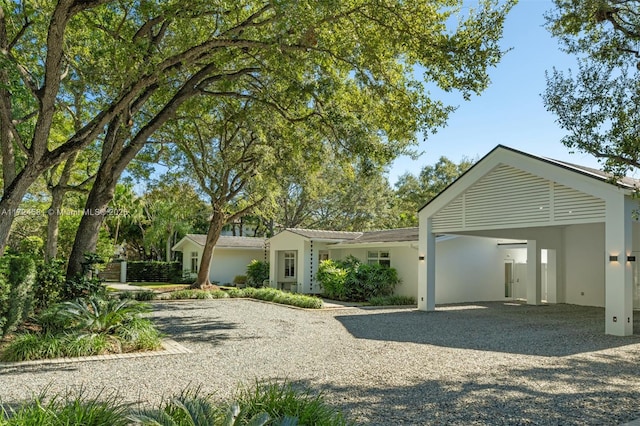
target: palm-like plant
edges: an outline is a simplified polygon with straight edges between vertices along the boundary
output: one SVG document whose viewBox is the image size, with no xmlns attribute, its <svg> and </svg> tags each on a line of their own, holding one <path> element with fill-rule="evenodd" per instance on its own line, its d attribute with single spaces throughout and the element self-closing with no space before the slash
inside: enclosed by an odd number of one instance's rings
<svg viewBox="0 0 640 426">
<path fill-rule="evenodd" d="M 55 309 L 54 313 L 57 317 L 57 321 L 67 329 L 80 330 L 92 333 L 109 334 L 114 334 L 118 328 L 125 324 L 132 322 L 142 314 L 150 311 L 147 305 L 130 300 L 103 299 L 95 297 L 81 298 L 59 304 Z"/>
</svg>

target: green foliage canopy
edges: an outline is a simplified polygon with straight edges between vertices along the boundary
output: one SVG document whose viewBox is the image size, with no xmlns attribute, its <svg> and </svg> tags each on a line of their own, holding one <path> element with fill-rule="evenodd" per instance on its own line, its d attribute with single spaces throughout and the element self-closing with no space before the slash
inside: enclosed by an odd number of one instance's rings
<svg viewBox="0 0 640 426">
<path fill-rule="evenodd" d="M 451 109 L 430 97 L 424 82 L 434 83 L 444 90 L 460 90 L 466 98 L 485 89 L 489 82 L 486 68 L 497 64 L 503 54 L 498 44 L 504 17 L 514 2 L 482 1 L 476 10 L 461 9 L 461 1 L 441 0 L 436 2 L 374 1 L 277 1 L 235 0 L 199 1 L 133 2 L 64 0 L 57 2 L 9 0 L 0 2 L 0 133 L 4 189 L 0 208 L 15 208 L 37 176 L 98 140 L 102 147 L 102 163 L 115 179 L 156 132 L 173 117 L 188 100 L 198 96 L 254 99 L 291 121 L 313 116 L 343 142 L 343 152 L 366 152 L 379 161 L 393 157 L 415 139 L 416 131 L 429 131 L 443 124 Z M 4 248 L 10 223 L 0 224 L 0 247 Z"/>
<path fill-rule="evenodd" d="M 592 154 L 602 160 L 606 170 L 622 176 L 628 169 L 640 166 L 640 85 L 640 52 L 638 45 L 640 38 L 640 2 L 628 0 L 555 0 L 555 9 L 546 14 L 548 30 L 559 40 L 566 52 L 576 55 L 579 64 L 578 70 L 567 72 L 555 69 L 547 75 L 547 88 L 543 96 L 547 109 L 556 114 L 558 124 L 569 133 L 561 140 L 568 148 Z"/>
</svg>

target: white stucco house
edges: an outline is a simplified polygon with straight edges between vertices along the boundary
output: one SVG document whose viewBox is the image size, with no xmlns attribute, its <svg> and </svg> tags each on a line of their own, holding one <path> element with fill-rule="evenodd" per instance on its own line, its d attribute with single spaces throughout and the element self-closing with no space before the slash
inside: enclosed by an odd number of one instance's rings
<svg viewBox="0 0 640 426">
<path fill-rule="evenodd" d="M 499 145 L 419 211 L 419 236 L 418 309 L 430 311 L 443 299 L 440 294 L 446 286 L 441 275 L 442 257 L 447 257 L 452 267 L 462 268 L 482 254 L 481 249 L 457 261 L 443 253 L 437 240 L 443 235 L 495 239 L 526 240 L 526 265 L 520 273 L 525 276 L 526 288 L 517 288 L 520 298 L 524 296 L 529 304 L 536 305 L 543 301 L 605 307 L 605 333 L 622 336 L 633 334 L 633 308 L 640 308 L 637 259 L 640 254 L 640 225 L 633 214 L 640 206 L 633 194 L 640 181 L 626 178 L 614 182 L 602 171 L 532 155 L 503 146 Z M 505 294 L 515 297 L 515 288 L 508 289 L 516 269 L 505 262 L 501 271 Z M 478 286 L 477 275 L 470 272 L 467 281 L 469 287 Z"/>
<path fill-rule="evenodd" d="M 379 263 L 395 268 L 402 283 L 395 290 L 395 294 L 416 297 L 418 293 L 418 254 L 419 229 L 415 227 L 389 230 L 358 232 L 346 232 L 289 228 L 284 230 L 268 240 L 270 252 L 270 286 L 286 290 L 294 289 L 302 293 L 322 293 L 322 287 L 315 277 L 320 261 L 327 259 L 344 259 L 349 256 L 353 256 L 366 263 Z M 512 294 L 510 298 L 525 297 L 526 246 L 524 242 L 515 240 L 479 238 L 470 236 L 442 236 L 437 238 L 439 284 L 441 284 L 437 293 L 437 303 L 450 303 L 470 301 L 505 300 L 504 262 L 509 262 L 511 269 L 510 281 Z M 470 276 L 476 277 L 473 285 L 468 285 Z"/>
<path fill-rule="evenodd" d="M 222 284 L 228 284 L 233 282 L 235 275 L 246 275 L 247 265 L 254 259 L 262 261 L 268 260 L 268 251 L 265 244 L 265 238 L 221 235 L 218 240 L 215 247 L 210 270 L 210 281 Z M 196 274 L 199 268 L 206 239 L 206 235 L 198 234 L 188 234 L 173 246 L 172 250 L 182 252 L 183 274 Z"/>
</svg>

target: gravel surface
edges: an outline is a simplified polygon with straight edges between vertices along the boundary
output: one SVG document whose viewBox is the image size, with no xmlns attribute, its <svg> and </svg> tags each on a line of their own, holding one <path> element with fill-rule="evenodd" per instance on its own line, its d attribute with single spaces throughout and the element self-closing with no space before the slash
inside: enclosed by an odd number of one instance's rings
<svg viewBox="0 0 640 426">
<path fill-rule="evenodd" d="M 116 391 L 127 401 L 141 401 L 153 404 L 186 388 L 198 386 L 220 398 L 230 398 L 240 382 L 250 386 L 258 379 L 283 380 L 324 393 L 329 402 L 359 424 L 389 425 L 404 424 L 618 424 L 640 417 L 640 336 L 624 337 L 604 336 L 604 309 L 563 305 L 532 307 L 517 304 L 491 303 L 446 306 L 431 314 L 410 309 L 366 309 L 352 308 L 317 311 L 300 310 L 247 300 L 207 300 L 155 303 L 154 318 L 162 329 L 173 339 L 194 351 L 188 354 L 31 367 L 0 368 L 0 400 L 12 404 L 48 387 L 50 392 L 83 390 L 87 394 Z"/>
</svg>

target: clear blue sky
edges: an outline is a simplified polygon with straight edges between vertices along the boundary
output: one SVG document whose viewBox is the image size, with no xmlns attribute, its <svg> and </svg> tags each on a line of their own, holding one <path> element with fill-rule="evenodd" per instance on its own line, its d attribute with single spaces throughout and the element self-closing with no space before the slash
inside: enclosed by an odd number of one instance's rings
<svg viewBox="0 0 640 426">
<path fill-rule="evenodd" d="M 574 58 L 561 51 L 557 42 L 544 27 L 544 13 L 554 7 L 550 0 L 520 0 L 507 17 L 501 46 L 511 49 L 496 68 L 490 69 L 492 83 L 486 91 L 466 102 L 459 97 L 440 98 L 460 108 L 451 115 L 447 126 L 420 143 L 419 150 L 424 152 L 417 162 L 405 157 L 397 159 L 390 168 L 389 179 L 393 185 L 398 176 L 406 172 L 417 174 L 424 165 L 433 164 L 443 155 L 456 162 L 464 157 L 481 158 L 497 145 L 501 144 L 533 154 L 553 158 L 586 166 L 600 168 L 595 157 L 579 152 L 572 153 L 559 141 L 566 134 L 555 122 L 554 115 L 546 111 L 541 98 L 546 86 L 545 69 L 550 71 L 555 67 L 564 70 L 577 68 Z M 469 0 L 468 4 L 478 3 Z"/>
</svg>

